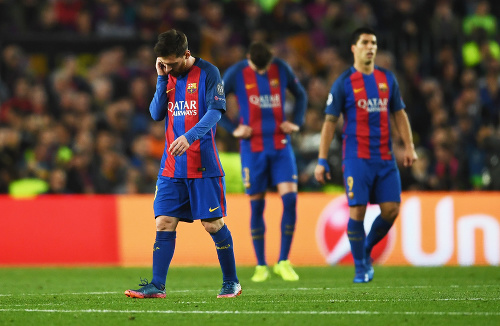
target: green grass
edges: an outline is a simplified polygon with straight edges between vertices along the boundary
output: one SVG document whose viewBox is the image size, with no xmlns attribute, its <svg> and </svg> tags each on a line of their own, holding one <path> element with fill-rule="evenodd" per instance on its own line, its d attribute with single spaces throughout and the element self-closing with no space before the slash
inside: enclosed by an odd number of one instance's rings
<svg viewBox="0 0 500 326">
<path fill-rule="evenodd" d="M 221 283 L 221 274 L 218 268 L 199 267 L 170 269 L 167 281 L 167 299 L 129 299 L 122 293 L 126 288 L 138 288 L 139 276 L 150 278 L 151 270 L 147 268 L 0 268 L 0 325 L 186 325 L 410 325 L 500 325 L 500 269 L 496 267 L 450 267 L 428 268 L 375 266 L 375 279 L 369 284 L 352 284 L 353 267 L 304 267 L 296 269 L 301 278 L 299 282 L 285 282 L 276 277 L 263 284 L 256 284 L 249 281 L 254 268 L 244 267 L 237 269 L 243 289 L 242 295 L 234 299 L 216 299 Z"/>
</svg>

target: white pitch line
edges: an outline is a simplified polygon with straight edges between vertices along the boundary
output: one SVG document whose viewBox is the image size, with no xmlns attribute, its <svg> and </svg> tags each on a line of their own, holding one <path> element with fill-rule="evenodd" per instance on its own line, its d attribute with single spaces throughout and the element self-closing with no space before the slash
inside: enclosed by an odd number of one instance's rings
<svg viewBox="0 0 500 326">
<path fill-rule="evenodd" d="M 211 311 L 186 311 L 164 310 L 116 310 L 102 309 L 67 310 L 47 309 L 0 309 L 0 312 L 29 312 L 52 313 L 109 313 L 128 314 L 132 313 L 161 314 L 231 314 L 266 315 L 428 315 L 461 316 L 500 316 L 500 312 L 463 312 L 417 311 L 382 312 L 380 311 Z"/>
<path fill-rule="evenodd" d="M 18 307 L 35 306 L 60 306 L 65 305 L 62 303 L 47 303 L 43 304 L 18 304 L 10 305 L 8 306 L 14 307 Z"/>
<path fill-rule="evenodd" d="M 296 288 L 274 288 L 266 289 L 266 291 L 283 291 L 287 290 L 304 291 L 331 291 L 363 289 L 363 291 L 378 289 L 401 289 L 436 288 L 441 286 L 399 286 L 397 287 L 393 286 L 375 287 L 369 286 L 365 287 L 361 286 L 354 286 L 352 287 L 322 288 L 306 288 L 302 287 Z M 67 295 L 94 295 L 117 294 L 123 294 L 123 292 L 114 292 L 110 291 L 108 292 L 84 292 L 62 293 L 27 293 L 5 294 L 0 294 L 0 297 L 5 296 L 38 296 Z M 167 290 L 167 293 L 177 293 L 210 292 L 214 293 L 218 291 L 212 289 L 196 289 L 174 290 Z M 456 288 L 471 287 L 478 288 L 487 287 L 489 288 L 494 287 L 498 287 L 498 284 L 485 284 L 483 285 L 451 285 L 446 287 Z M 245 291 L 254 291 L 252 289 Z"/>
</svg>

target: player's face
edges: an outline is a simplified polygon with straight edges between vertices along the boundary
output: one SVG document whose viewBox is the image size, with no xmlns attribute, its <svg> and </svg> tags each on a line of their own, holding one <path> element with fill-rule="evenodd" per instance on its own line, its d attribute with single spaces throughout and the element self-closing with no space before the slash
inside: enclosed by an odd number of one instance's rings
<svg viewBox="0 0 500 326">
<path fill-rule="evenodd" d="M 355 61 L 368 65 L 374 61 L 376 55 L 377 49 L 377 40 L 375 35 L 369 34 L 361 34 L 356 44 L 351 47 L 352 53 L 353 51 Z"/>
<path fill-rule="evenodd" d="M 177 77 L 183 73 L 187 70 L 187 60 L 190 56 L 190 53 L 188 49 L 183 56 L 177 57 L 173 54 L 169 56 L 163 57 L 159 57 L 160 61 L 166 68 L 165 67 L 166 72 L 174 77 Z"/>
</svg>

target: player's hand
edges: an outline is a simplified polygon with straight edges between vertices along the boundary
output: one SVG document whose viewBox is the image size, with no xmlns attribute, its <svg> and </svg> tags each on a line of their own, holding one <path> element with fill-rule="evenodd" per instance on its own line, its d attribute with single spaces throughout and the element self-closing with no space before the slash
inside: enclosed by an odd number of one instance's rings
<svg viewBox="0 0 500 326">
<path fill-rule="evenodd" d="M 246 125 L 240 124 L 232 133 L 235 138 L 240 138 L 247 139 L 251 137 L 253 130 L 252 128 Z"/>
<path fill-rule="evenodd" d="M 403 165 L 406 167 L 411 167 L 413 164 L 418 158 L 418 157 L 415 150 L 413 146 L 410 147 L 406 148 L 405 149 L 403 159 Z"/>
<path fill-rule="evenodd" d="M 326 159 L 319 159 L 314 172 L 315 178 L 320 184 L 324 184 L 326 183 L 325 179 L 325 175 L 327 180 L 331 180 L 330 168 Z"/>
<path fill-rule="evenodd" d="M 156 68 L 157 74 L 163 76 L 167 76 L 170 70 L 169 68 L 167 71 L 167 66 L 162 63 L 159 57 L 157 57 L 156 62 Z"/>
<path fill-rule="evenodd" d="M 280 124 L 280 128 L 283 133 L 287 134 L 291 134 L 292 132 L 296 132 L 300 130 L 300 127 L 297 125 L 293 123 L 288 121 L 285 121 Z"/>
<path fill-rule="evenodd" d="M 183 135 L 182 135 L 172 142 L 168 150 L 171 155 L 174 156 L 179 156 L 183 155 L 190 146 L 190 145 L 185 136 Z"/>
</svg>

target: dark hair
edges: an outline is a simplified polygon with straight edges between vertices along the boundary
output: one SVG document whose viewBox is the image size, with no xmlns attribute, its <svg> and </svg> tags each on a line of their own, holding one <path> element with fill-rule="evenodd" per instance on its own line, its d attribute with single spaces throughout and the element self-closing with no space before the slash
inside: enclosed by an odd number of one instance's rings
<svg viewBox="0 0 500 326">
<path fill-rule="evenodd" d="M 158 41 L 154 47 L 154 51 L 157 57 L 164 57 L 169 56 L 173 54 L 177 57 L 180 57 L 185 54 L 185 53 L 188 48 L 188 43 L 187 38 L 185 34 L 175 29 L 168 30 L 170 31 L 162 33 L 158 36 Z"/>
<path fill-rule="evenodd" d="M 268 65 L 271 60 L 273 56 L 269 45 L 265 43 L 261 42 L 253 42 L 250 46 L 249 51 L 250 59 L 255 66 L 259 69 L 264 69 Z"/>
<path fill-rule="evenodd" d="M 368 27 L 362 27 L 358 28 L 352 33 L 351 38 L 351 45 L 355 45 L 358 41 L 362 33 L 363 34 L 368 34 L 376 36 L 376 35 L 375 31 Z"/>
</svg>

